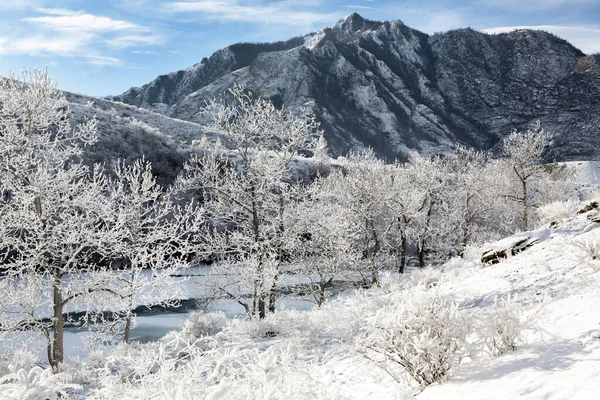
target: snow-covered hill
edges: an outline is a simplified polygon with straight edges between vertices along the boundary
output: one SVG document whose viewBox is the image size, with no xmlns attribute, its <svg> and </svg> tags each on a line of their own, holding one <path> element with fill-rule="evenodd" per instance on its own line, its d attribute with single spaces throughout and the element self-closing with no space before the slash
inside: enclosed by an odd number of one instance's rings
<svg viewBox="0 0 600 400">
<path fill-rule="evenodd" d="M 84 153 L 85 161 L 90 164 L 97 163 L 114 164 L 118 158 L 130 161 L 135 160 L 143 156 L 152 163 L 153 172 L 157 177 L 160 184 L 166 185 L 172 183 L 189 155 L 193 141 L 206 137 L 210 140 L 214 140 L 218 135 L 210 132 L 203 126 L 196 123 L 170 118 L 155 112 L 119 102 L 72 93 L 64 92 L 72 113 L 72 121 L 75 123 L 87 118 L 95 117 L 98 122 L 98 141 L 92 146 L 86 148 Z"/>
<path fill-rule="evenodd" d="M 496 265 L 483 267 L 475 260 L 457 272 L 461 279 L 449 279 L 440 285 L 440 290 L 469 299 L 462 304 L 475 316 L 495 301 L 511 295 L 528 326 L 521 345 L 514 351 L 495 358 L 476 360 L 462 364 L 456 375 L 445 384 L 431 386 L 419 395 L 420 399 L 509 399 L 516 398 L 541 399 L 594 399 L 600 391 L 600 214 L 594 210 L 563 221 L 552 227 L 518 235 L 541 239 L 534 246 Z"/>
</svg>

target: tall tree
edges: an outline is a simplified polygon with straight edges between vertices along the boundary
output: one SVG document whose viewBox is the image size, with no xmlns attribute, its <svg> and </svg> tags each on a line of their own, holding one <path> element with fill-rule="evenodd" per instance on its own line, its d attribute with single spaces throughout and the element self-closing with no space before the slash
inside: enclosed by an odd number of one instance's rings
<svg viewBox="0 0 600 400">
<path fill-rule="evenodd" d="M 295 116 L 282 109 L 275 108 L 271 102 L 260 98 L 254 98 L 239 87 L 234 87 L 229 90 L 234 99 L 234 105 L 227 105 L 222 102 L 212 101 L 205 110 L 212 118 L 214 129 L 221 132 L 231 151 L 218 144 L 210 145 L 204 141 L 203 155 L 192 158 L 186 165 L 183 180 L 184 186 L 200 189 L 207 215 L 213 222 L 208 229 L 206 251 L 221 260 L 215 268 L 222 269 L 223 274 L 238 276 L 240 281 L 229 282 L 228 287 L 221 286 L 222 291 L 235 298 L 243 305 L 248 313 L 264 319 L 267 310 L 274 311 L 281 263 L 286 257 L 288 212 L 290 202 L 294 201 L 294 182 L 293 163 L 305 152 L 313 152 L 319 135 L 318 124 L 313 117 L 307 115 Z M 251 304 L 239 294 L 245 290 L 250 290 Z"/>
<path fill-rule="evenodd" d="M 344 166 L 344 171 L 332 173 L 323 181 L 323 189 L 345 212 L 343 217 L 351 221 L 350 230 L 346 233 L 355 244 L 366 261 L 370 281 L 372 285 L 379 285 L 379 262 L 378 258 L 386 247 L 395 226 L 396 218 L 390 206 L 392 181 L 392 175 L 389 167 L 383 161 L 376 158 L 371 151 L 364 154 L 351 154 Z"/>
<path fill-rule="evenodd" d="M 110 294 L 111 299 L 104 299 L 104 305 L 116 314 L 112 322 L 103 326 L 112 330 L 123 325 L 123 342 L 129 342 L 135 307 L 140 305 L 151 306 L 174 306 L 184 294 L 182 286 L 177 284 L 174 277 L 181 269 L 189 267 L 191 246 L 190 237 L 194 229 L 201 221 L 203 215 L 202 210 L 190 203 L 185 207 L 174 204 L 172 200 L 174 194 L 170 188 L 163 190 L 152 174 L 151 164 L 141 158 L 128 166 L 122 161 L 118 163 L 114 171 L 115 178 L 111 182 L 109 196 L 114 220 L 111 226 L 114 242 L 112 254 L 123 262 L 124 267 L 116 270 L 109 270 L 104 272 L 106 284 L 101 295 Z"/>
<path fill-rule="evenodd" d="M 5 200 L 2 205 L 2 223 L 5 227 L 2 241 L 10 255 L 4 266 L 3 296 L 32 295 L 23 301 L 34 309 L 20 311 L 14 307 L 3 314 L 3 327 L 24 328 L 40 328 L 46 336 L 49 362 L 54 369 L 58 368 L 64 357 L 63 333 L 65 308 L 76 299 L 83 301 L 85 295 L 97 287 L 98 282 L 82 273 L 91 269 L 90 262 L 93 253 L 102 255 L 111 239 L 106 222 L 110 216 L 108 204 L 104 195 L 107 189 L 107 180 L 100 170 L 90 171 L 79 159 L 83 146 L 94 143 L 97 123 L 93 119 L 71 128 L 68 104 L 46 72 L 38 70 L 24 71 L 19 78 L 11 74 L 7 79 L 0 79 L 0 182 Z M 43 316 L 47 308 L 51 309 L 49 322 L 41 323 L 38 317 Z M 29 284 L 41 286 L 32 289 Z M 4 317 L 11 321 L 5 325 Z"/>
</svg>

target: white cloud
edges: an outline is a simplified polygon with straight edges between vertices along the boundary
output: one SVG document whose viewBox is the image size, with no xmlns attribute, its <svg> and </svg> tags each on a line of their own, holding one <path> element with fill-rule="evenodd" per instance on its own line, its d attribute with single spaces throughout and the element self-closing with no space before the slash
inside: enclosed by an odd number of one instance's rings
<svg viewBox="0 0 600 400">
<path fill-rule="evenodd" d="M 122 61 L 116 58 L 112 57 L 93 55 L 89 55 L 85 57 L 88 64 L 96 65 L 101 66 L 119 66 L 124 65 Z"/>
<path fill-rule="evenodd" d="M 32 55 L 47 54 L 51 54 L 63 56 L 70 56 L 77 52 L 81 51 L 87 44 L 91 38 L 90 34 L 84 34 L 67 37 L 50 36 L 42 34 L 33 34 L 35 35 L 18 38 L 11 38 L 5 37 L 0 39 L 0 54 L 27 54 Z"/>
<path fill-rule="evenodd" d="M 39 26 L 53 30 L 71 32 L 75 31 L 78 32 L 84 31 L 88 32 L 93 31 L 112 31 L 135 30 L 146 30 L 139 26 L 128 21 L 116 20 L 106 17 L 79 12 L 75 12 L 62 9 L 40 9 L 53 16 L 30 17 L 22 19 L 22 21 L 35 24 Z"/>
<path fill-rule="evenodd" d="M 133 54 L 142 55 L 152 55 L 159 54 L 155 51 L 145 50 L 135 50 L 130 52 Z"/>
<path fill-rule="evenodd" d="M 494 7 L 508 9 L 518 11 L 527 11 L 538 10 L 542 11 L 550 9 L 557 9 L 563 7 L 571 7 L 577 5 L 590 5 L 597 4 L 597 0 L 525 0 L 527 1 L 519 0 L 485 0 L 480 1 L 482 6 L 487 7 Z"/>
<path fill-rule="evenodd" d="M 482 29 L 483 32 L 490 33 L 498 33 L 509 32 L 518 29 L 532 29 L 548 31 L 566 40 L 587 54 L 597 53 L 600 52 L 600 28 L 579 27 L 552 25 L 534 25 L 530 26 L 511 26 L 497 27 Z"/>
<path fill-rule="evenodd" d="M 139 46 L 147 46 L 163 44 L 166 40 L 164 36 L 159 34 L 147 34 L 143 35 L 135 34 L 130 34 L 128 35 L 118 36 L 112 39 L 106 41 L 111 47 L 118 48 L 129 48 Z"/>
<path fill-rule="evenodd" d="M 372 9 L 372 7 L 359 5 L 345 5 L 344 7 L 348 8 L 357 9 Z"/>
<path fill-rule="evenodd" d="M 337 18 L 336 14 L 307 11 L 308 8 L 322 4 L 321 1 L 302 1 L 293 0 L 272 2 L 263 4 L 258 2 L 253 3 L 243 2 L 236 0 L 203 0 L 187 2 L 179 1 L 165 3 L 165 10 L 174 13 L 196 13 L 201 14 L 203 18 L 222 21 L 232 21 L 258 23 L 310 26 L 320 23 L 328 23 Z"/>
<path fill-rule="evenodd" d="M 165 37 L 149 29 L 129 21 L 61 8 L 38 8 L 31 9 L 42 15 L 36 16 L 28 16 L 19 20 L 21 29 L 15 29 L 13 34 L 7 29 L 0 39 L 0 55 L 15 55 L 19 54 L 70 57 L 80 59 L 84 62 L 95 65 L 116 66 L 123 65 L 122 61 L 112 56 L 111 52 L 127 49 L 139 49 L 164 43 Z"/>
</svg>

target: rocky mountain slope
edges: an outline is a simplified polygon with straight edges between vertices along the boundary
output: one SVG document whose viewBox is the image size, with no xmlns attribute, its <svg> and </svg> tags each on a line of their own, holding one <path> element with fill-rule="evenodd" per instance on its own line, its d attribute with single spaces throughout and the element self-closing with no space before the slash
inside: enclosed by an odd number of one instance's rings
<svg viewBox="0 0 600 400">
<path fill-rule="evenodd" d="M 514 128 L 521 129 L 539 119 L 547 131 L 557 135 L 554 145 L 547 155 L 547 161 L 600 158 L 600 55 L 587 56 L 564 40 L 543 31 L 520 30 L 505 34 L 489 35 L 469 29 L 456 30 L 431 36 L 405 26 L 401 21 L 381 22 L 369 21 L 354 13 L 331 27 L 302 37 L 271 44 L 237 44 L 218 51 L 209 58 L 185 70 L 161 76 L 141 88 L 134 88 L 115 98 L 124 102 L 151 109 L 171 117 L 202 123 L 205 117 L 201 112 L 205 100 L 222 96 L 231 85 L 240 84 L 258 95 L 269 98 L 278 106 L 283 105 L 294 113 L 305 107 L 320 119 L 333 154 L 337 155 L 369 146 L 388 159 L 405 158 L 408 152 L 436 153 L 448 151 L 456 142 L 480 148 L 490 148 Z"/>
<path fill-rule="evenodd" d="M 143 156 L 152 163 L 154 173 L 159 183 L 165 185 L 172 183 L 190 154 L 192 141 L 206 135 L 211 140 L 217 136 L 213 133 L 206 131 L 204 127 L 196 123 L 174 119 L 142 108 L 118 102 L 68 92 L 64 92 L 72 113 L 71 119 L 74 124 L 88 118 L 95 117 L 98 122 L 98 142 L 84 150 L 84 161 L 90 165 L 97 163 L 114 164 L 119 158 L 130 162 Z"/>
</svg>

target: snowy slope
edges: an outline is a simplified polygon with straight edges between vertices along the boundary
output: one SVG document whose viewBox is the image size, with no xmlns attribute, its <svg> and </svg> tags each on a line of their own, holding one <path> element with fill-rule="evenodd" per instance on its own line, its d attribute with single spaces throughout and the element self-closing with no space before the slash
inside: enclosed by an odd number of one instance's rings
<svg viewBox="0 0 600 400">
<path fill-rule="evenodd" d="M 170 399 L 381 399 L 542 399 L 593 399 L 600 390 L 600 211 L 593 209 L 530 232 L 524 232 L 467 252 L 464 258 L 452 259 L 440 268 L 415 271 L 408 276 L 384 275 L 381 288 L 348 293 L 313 311 L 281 310 L 263 321 L 231 320 L 215 334 L 214 326 L 225 324 L 224 315 L 201 315 L 185 323 L 181 331 L 169 333 L 162 341 L 107 350 L 66 366 L 61 382 L 81 384 L 85 390 L 72 393 L 83 398 Z M 418 299 L 452 299 L 458 307 L 445 330 L 470 329 L 469 339 L 473 345 L 446 382 L 420 387 L 389 357 L 382 361 L 365 345 L 379 327 L 396 318 L 401 326 L 412 322 L 399 317 L 410 311 Z M 495 310 L 508 313 L 517 319 L 514 325 L 522 328 L 514 350 L 497 356 L 476 345 L 482 330 L 473 329 Z M 484 251 L 506 249 L 525 238 L 536 239 L 532 246 L 493 265 L 482 264 L 480 258 Z M 415 342 L 420 346 L 428 341 L 421 338 Z"/>
<path fill-rule="evenodd" d="M 541 229 L 531 233 L 544 239 L 531 248 L 499 264 L 482 269 L 474 265 L 461 272 L 462 279 L 449 281 L 442 285 L 449 292 L 468 296 L 476 316 L 477 309 L 493 302 L 495 298 L 510 295 L 516 296 L 526 318 L 531 324 L 525 343 L 515 351 L 496 358 L 469 363 L 462 366 L 459 373 L 447 383 L 427 388 L 418 398 L 423 399 L 505 399 L 518 398 L 541 399 L 596 399 L 600 390 L 600 260 L 591 258 L 594 250 L 597 258 L 600 245 L 600 223 L 589 220 L 598 217 L 598 213 L 593 211 L 561 223 L 556 229 Z"/>
<path fill-rule="evenodd" d="M 577 180 L 577 183 L 589 185 L 596 185 L 600 184 L 600 161 L 574 161 L 563 163 L 566 165 L 571 167 L 575 169 L 575 176 Z"/>
</svg>

